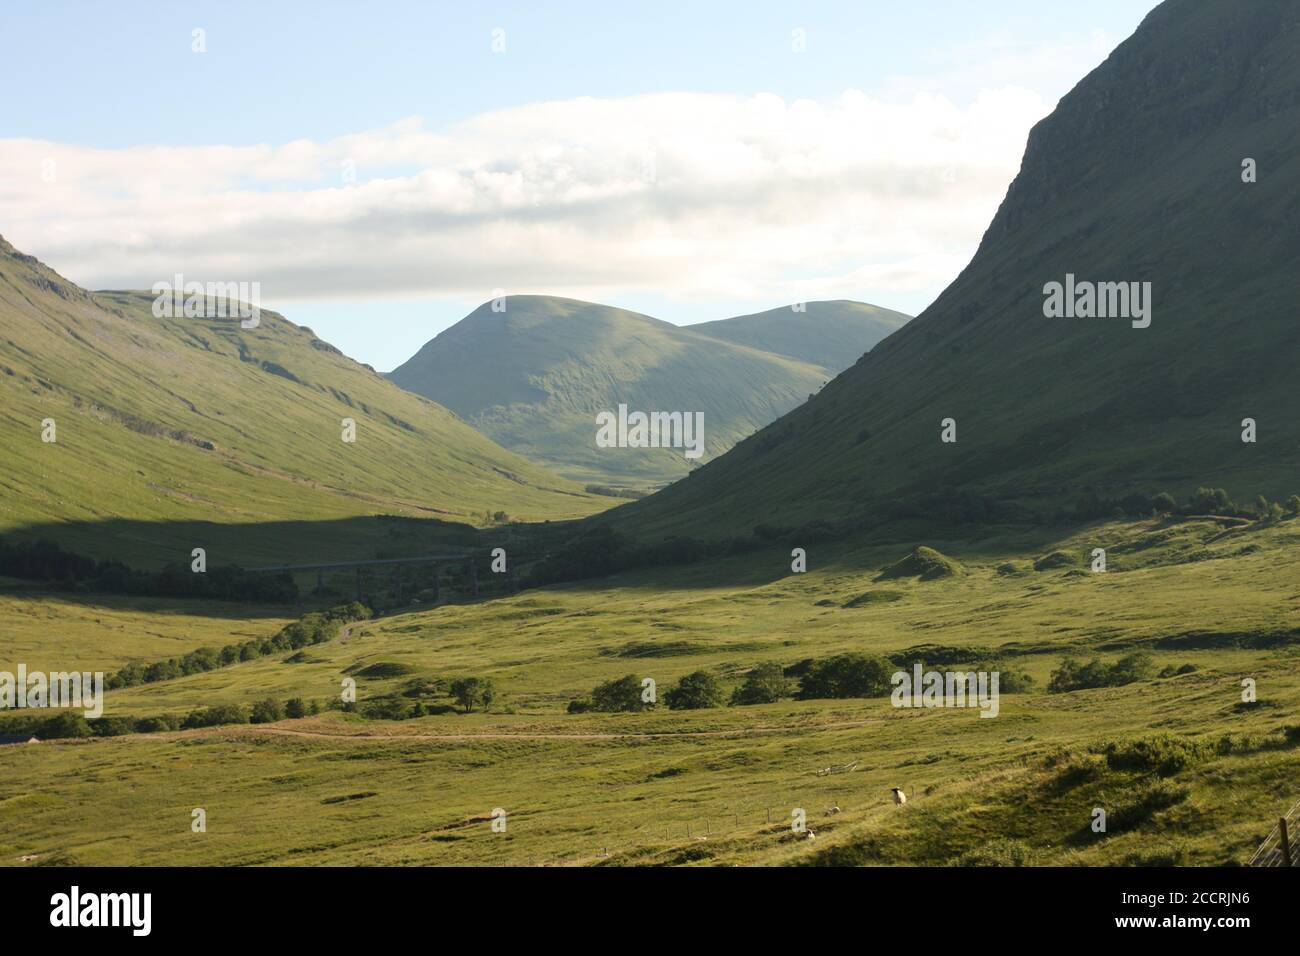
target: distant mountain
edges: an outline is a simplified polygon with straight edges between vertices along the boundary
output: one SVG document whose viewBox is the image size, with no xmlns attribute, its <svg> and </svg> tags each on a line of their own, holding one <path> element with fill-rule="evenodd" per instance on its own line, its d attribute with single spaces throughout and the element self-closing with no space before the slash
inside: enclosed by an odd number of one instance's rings
<svg viewBox="0 0 1300 956">
<path fill-rule="evenodd" d="M 849 367 L 864 353 L 908 321 L 911 316 L 869 304 L 847 300 L 804 302 L 802 312 L 788 306 L 748 315 L 687 326 L 690 331 L 817 365 L 838 373 Z"/>
<path fill-rule="evenodd" d="M 797 527 L 806 521 L 882 516 L 899 500 L 976 494 L 1049 512 L 1092 493 L 1102 498 L 1165 489 L 1180 497 L 1201 485 L 1223 487 L 1241 501 L 1300 493 L 1300 265 L 1300 5 L 1292 0 L 1168 0 L 1031 131 L 1022 166 L 972 261 L 930 308 L 885 340 L 808 402 L 676 485 L 611 513 L 611 518 L 645 534 L 731 535 L 760 523 Z M 1149 282 L 1150 326 L 1140 317 L 1088 318 L 1046 314 L 1071 286 L 1076 310 L 1089 311 L 1088 294 L 1100 292 L 1111 312 L 1123 309 L 1118 285 Z M 1243 420 L 1257 422 L 1258 442 L 1242 442 Z M 956 443 L 943 443 L 941 421 L 954 419 Z"/>
<path fill-rule="evenodd" d="M 798 358 L 754 348 L 740 338 L 782 340 L 776 317 L 756 316 L 712 324 L 708 334 L 629 311 L 560 297 L 521 295 L 508 297 L 501 312 L 486 303 L 429 342 L 388 377 L 399 386 L 443 403 L 498 443 L 574 478 L 607 483 L 641 485 L 670 481 L 685 475 L 693 464 L 680 448 L 597 447 L 597 415 L 626 405 L 628 412 L 703 412 L 705 461 L 807 399 L 833 375 L 827 368 Z M 790 322 L 809 325 L 808 335 L 834 334 L 850 360 L 868 347 L 872 336 L 855 316 L 853 329 L 836 331 L 837 314 L 849 315 L 852 310 L 819 310 L 811 318 L 791 312 Z"/>
<path fill-rule="evenodd" d="M 208 547 L 212 563 L 311 560 L 371 555 L 345 520 L 365 515 L 407 515 L 476 522 L 485 510 L 538 519 L 581 516 L 610 503 L 499 447 L 435 403 L 403 391 L 301 327 L 263 309 L 259 328 L 243 329 L 237 319 L 155 318 L 148 292 L 87 292 L 0 238 L 0 533 L 34 528 L 84 551 L 158 564 L 188 558 L 192 547 Z M 345 522 L 336 533 L 321 525 L 299 540 L 283 529 L 291 522 Z M 356 443 L 343 442 L 344 418 L 355 421 Z M 108 528 L 129 528 L 130 539 L 112 540 Z M 43 421 L 53 419 L 52 442 L 43 441 Z"/>
</svg>

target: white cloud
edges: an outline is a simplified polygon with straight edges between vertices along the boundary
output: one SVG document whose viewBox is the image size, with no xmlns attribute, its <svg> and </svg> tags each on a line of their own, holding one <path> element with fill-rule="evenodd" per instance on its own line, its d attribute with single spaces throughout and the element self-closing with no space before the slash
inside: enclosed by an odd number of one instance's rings
<svg viewBox="0 0 1300 956">
<path fill-rule="evenodd" d="M 667 296 L 781 302 L 836 296 L 887 300 L 891 291 L 941 288 L 968 260 L 1019 164 L 1028 130 L 1049 108 L 1039 94 L 1019 86 L 980 92 L 967 107 L 923 90 L 882 98 L 851 90 L 828 102 L 684 93 L 545 102 L 487 113 L 445 130 L 428 130 L 416 119 L 323 142 L 301 140 L 279 145 L 96 149 L 32 140 L 0 140 L 0 229 L 8 239 L 86 287 L 145 287 L 181 271 L 189 279 L 260 281 L 266 306 L 285 300 L 443 295 L 485 300 L 495 288 L 612 299 L 636 289 Z"/>
</svg>

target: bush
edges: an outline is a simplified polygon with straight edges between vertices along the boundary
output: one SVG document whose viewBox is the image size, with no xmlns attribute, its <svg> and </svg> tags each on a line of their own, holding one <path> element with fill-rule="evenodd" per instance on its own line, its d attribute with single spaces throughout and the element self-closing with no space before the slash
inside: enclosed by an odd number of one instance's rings
<svg viewBox="0 0 1300 956">
<path fill-rule="evenodd" d="M 714 677 L 706 671 L 700 670 L 682 677 L 676 685 L 665 693 L 664 700 L 669 709 L 678 710 L 704 709 L 720 706 L 723 700 L 722 688 Z"/>
<path fill-rule="evenodd" d="M 791 689 L 781 666 L 775 663 L 765 663 L 757 666 L 748 674 L 744 682 L 734 690 L 731 699 L 732 705 L 745 705 L 773 703 L 791 695 Z"/>
<path fill-rule="evenodd" d="M 136 732 L 141 733 L 154 733 L 180 730 L 181 722 L 177 717 L 167 715 L 153 717 L 141 718 L 136 723 Z"/>
<path fill-rule="evenodd" d="M 887 659 L 850 652 L 812 663 L 801 681 L 798 697 L 804 699 L 871 697 L 889 696 L 890 690 L 890 678 L 895 669 Z"/>
<path fill-rule="evenodd" d="M 1052 672 L 1047 688 L 1050 693 L 1061 693 L 1084 689 L 1120 686 L 1137 681 L 1148 679 L 1153 675 L 1154 667 L 1151 656 L 1144 653 L 1134 653 L 1121 658 L 1112 665 L 1107 665 L 1098 658 L 1094 658 L 1085 664 L 1081 664 L 1074 658 L 1064 658 L 1057 670 Z"/>
<path fill-rule="evenodd" d="M 1147 736 L 1108 744 L 1104 751 L 1108 766 L 1115 770 L 1128 770 L 1140 772 L 1154 772 L 1162 776 L 1168 776 L 1178 772 L 1205 758 L 1209 751 L 1209 746 L 1198 740 L 1166 733 Z"/>
<path fill-rule="evenodd" d="M 274 722 L 283 719 L 283 712 L 280 702 L 272 697 L 253 703 L 250 719 L 250 722 L 256 724 Z"/>
<path fill-rule="evenodd" d="M 630 674 L 621 678 L 604 683 L 594 689 L 591 696 L 592 709 L 601 712 L 638 712 L 646 709 L 650 705 L 642 699 L 642 690 L 641 679 L 635 675 Z"/>
<path fill-rule="evenodd" d="M 570 700 L 566 711 L 571 714 L 585 713 L 590 712 L 594 709 L 594 704 L 591 697 L 581 697 Z"/>
<path fill-rule="evenodd" d="M 223 704 L 194 710 L 184 718 L 181 725 L 182 729 L 189 729 L 231 724 L 240 724 L 248 722 L 248 717 L 243 708 L 237 705 Z"/>
<path fill-rule="evenodd" d="M 300 698 L 292 698 L 287 701 L 285 707 L 285 717 L 292 719 L 297 719 L 307 716 L 307 708 L 305 702 Z"/>
<path fill-rule="evenodd" d="M 485 710 L 491 705 L 495 695 L 493 685 L 490 679 L 474 677 L 454 679 L 450 685 L 450 693 L 464 711 L 471 712 L 477 705 Z"/>
</svg>

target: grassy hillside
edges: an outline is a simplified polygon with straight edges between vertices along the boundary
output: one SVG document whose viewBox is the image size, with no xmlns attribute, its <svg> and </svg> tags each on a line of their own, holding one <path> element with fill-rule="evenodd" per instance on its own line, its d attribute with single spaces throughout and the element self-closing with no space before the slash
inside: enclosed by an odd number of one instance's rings
<svg viewBox="0 0 1300 956">
<path fill-rule="evenodd" d="M 910 316 L 869 304 L 846 300 L 805 302 L 803 313 L 784 307 L 753 314 L 691 325 L 689 331 L 815 364 L 838 373 L 849 367 L 865 352 L 909 321 Z"/>
<path fill-rule="evenodd" d="M 4 460 L 0 532 L 36 528 L 83 551 L 157 565 L 187 555 L 194 546 L 207 546 L 213 563 L 304 560 L 319 556 L 368 556 L 379 536 L 357 536 L 347 520 L 375 513 L 477 523 L 485 510 L 536 520 L 582 516 L 609 503 L 484 438 L 444 408 L 398 388 L 301 327 L 263 310 L 260 327 L 246 330 L 230 319 L 154 318 L 148 292 L 87 293 L 0 239 L 0 455 Z M 292 522 L 321 523 L 317 532 L 298 542 L 282 533 Z M 343 418 L 356 421 L 356 443 L 341 441 Z M 56 442 L 42 442 L 42 420 L 56 422 Z"/>
<path fill-rule="evenodd" d="M 931 307 L 884 341 L 805 404 L 666 491 L 614 513 L 647 534 L 731 535 L 761 520 L 782 524 L 876 514 L 892 498 L 958 489 L 1050 508 L 1090 490 L 1106 494 L 1166 489 L 1180 497 L 1199 485 L 1223 486 L 1239 498 L 1292 494 L 1300 458 L 1300 404 L 1292 358 L 1300 346 L 1300 275 L 1294 263 L 1300 232 L 1300 6 L 1281 0 L 1232 5 L 1208 0 L 1168 0 L 1031 131 L 1022 167 L 971 263 Z M 1151 327 L 1138 330 L 1125 318 L 1046 318 L 1044 284 L 1064 281 L 1068 272 L 1083 281 L 1152 283 Z M 941 442 L 941 422 L 951 417 L 957 424 L 956 443 Z M 1258 422 L 1257 444 L 1240 440 L 1245 417 Z M 1243 158 L 1258 161 L 1258 182 L 1242 182 Z"/>
<path fill-rule="evenodd" d="M 633 575 L 479 604 L 413 612 L 366 623 L 344 639 L 162 683 L 109 692 L 107 716 L 159 714 L 275 696 L 329 701 L 347 674 L 357 678 L 361 715 L 333 712 L 290 722 L 0 748 L 0 862 L 36 853 L 36 863 L 350 864 L 949 863 L 959 859 L 1037 864 L 1244 863 L 1294 793 L 1300 678 L 1294 664 L 1300 644 L 1300 521 L 1294 519 L 1225 530 L 1210 520 L 1099 523 L 1070 534 L 993 529 L 981 543 L 929 542 L 963 568 L 958 577 L 879 578 L 911 548 L 902 542 L 847 550 L 811 548 L 807 574 L 789 574 L 788 554 L 775 550 L 650 579 Z M 627 714 L 565 714 L 567 700 L 628 672 L 657 679 L 660 696 L 682 676 L 704 668 L 730 689 L 763 660 L 788 665 L 845 651 L 915 655 L 944 669 L 991 659 L 1036 678 L 1028 691 L 1004 694 L 995 720 L 962 709 L 899 710 L 886 698 L 822 700 Z M 1066 653 L 1112 661 L 1136 651 L 1151 654 L 1153 674 L 1122 686 L 1050 694 L 1046 681 Z M 487 713 L 458 714 L 438 682 L 467 675 L 492 677 L 500 693 Z M 426 706 L 429 715 L 394 721 L 364 717 L 365 708 L 384 699 Z M 787 820 L 793 808 L 805 808 L 816 841 L 794 839 Z M 1096 545 L 1111 553 L 1106 574 L 1083 571 L 1083 557 Z M 1108 809 L 1114 824 L 1105 836 L 1088 830 L 1094 806 Z M 188 829 L 194 806 L 208 811 L 209 832 L 200 838 Z M 492 834 L 488 815 L 498 806 L 509 813 L 507 834 Z M 1259 704 L 1242 705 L 1240 681 L 1258 681 Z M 92 826 L 80 810 L 93 790 L 98 811 Z M 912 798 L 902 810 L 889 801 L 896 785 Z M 1038 561 L 1058 551 L 1072 562 Z"/>
<path fill-rule="evenodd" d="M 818 364 L 749 347 L 743 334 L 703 334 L 629 311 L 568 299 L 543 296 L 510 296 L 504 312 L 493 312 L 489 302 L 434 338 L 389 376 L 399 386 L 443 403 L 500 444 L 575 478 L 616 483 L 654 484 L 682 477 L 692 465 L 679 449 L 599 448 L 596 444 L 595 414 L 627 404 L 630 410 L 704 412 L 705 461 L 803 401 L 832 376 Z M 819 311 L 818 330 L 835 325 Z"/>
</svg>

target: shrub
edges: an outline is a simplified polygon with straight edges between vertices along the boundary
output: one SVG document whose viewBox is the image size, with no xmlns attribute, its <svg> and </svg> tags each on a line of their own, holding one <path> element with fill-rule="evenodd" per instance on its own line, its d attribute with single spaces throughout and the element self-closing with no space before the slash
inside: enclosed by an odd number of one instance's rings
<svg viewBox="0 0 1300 956">
<path fill-rule="evenodd" d="M 773 703 L 791 695 L 790 685 L 784 674 L 782 667 L 778 664 L 769 662 L 757 666 L 747 676 L 744 682 L 734 690 L 731 699 L 732 705 L 745 705 Z"/>
<path fill-rule="evenodd" d="M 635 712 L 645 710 L 650 705 L 642 699 L 641 679 L 635 675 L 630 674 L 620 678 L 604 683 L 594 689 L 591 696 L 592 709 L 601 712 Z"/>
<path fill-rule="evenodd" d="M 272 697 L 253 703 L 250 719 L 251 724 L 270 723 L 282 719 L 283 711 L 280 702 Z"/>
<path fill-rule="evenodd" d="M 1083 689 L 1119 686 L 1141 680 L 1149 679 L 1153 674 L 1154 666 L 1150 655 L 1143 653 L 1134 653 L 1121 658 L 1112 665 L 1107 665 L 1097 657 L 1082 665 L 1074 658 L 1064 658 L 1057 669 L 1051 673 L 1047 691 L 1054 693 L 1068 692 Z"/>
<path fill-rule="evenodd" d="M 591 697 L 581 697 L 570 700 L 566 711 L 571 714 L 586 713 L 594 710 L 594 705 Z"/>
<path fill-rule="evenodd" d="M 292 719 L 297 719 L 306 716 L 307 712 L 307 708 L 304 701 L 300 698 L 291 698 L 286 703 L 284 713 L 287 718 Z"/>
<path fill-rule="evenodd" d="M 468 677 L 453 680 L 450 685 L 450 693 L 464 711 L 470 712 L 477 706 L 485 709 L 491 705 L 495 695 L 493 685 L 489 678 Z"/>
<path fill-rule="evenodd" d="M 136 732 L 141 733 L 153 733 L 180 730 L 181 722 L 177 717 L 166 715 L 153 717 L 141 718 L 136 722 Z"/>
<path fill-rule="evenodd" d="M 1205 758 L 1209 750 L 1208 745 L 1198 740 L 1166 733 L 1147 736 L 1108 744 L 1104 752 L 1107 763 L 1111 769 L 1144 772 L 1154 772 L 1162 776 L 1170 776 Z"/>
<path fill-rule="evenodd" d="M 895 669 L 888 660 L 882 657 L 872 657 L 854 652 L 850 652 L 812 663 L 800 683 L 799 699 L 871 697 L 888 696 L 890 692 L 890 677 Z"/>
<path fill-rule="evenodd" d="M 240 724 L 248 722 L 248 717 L 243 708 L 237 705 L 229 704 L 220 704 L 192 711 L 184 719 L 181 725 L 183 729 L 188 729 L 231 724 Z"/>
<path fill-rule="evenodd" d="M 665 693 L 664 700 L 668 708 L 676 710 L 704 709 L 720 706 L 723 700 L 722 688 L 714 677 L 706 671 L 700 670 L 682 677 L 676 685 Z"/>
</svg>

